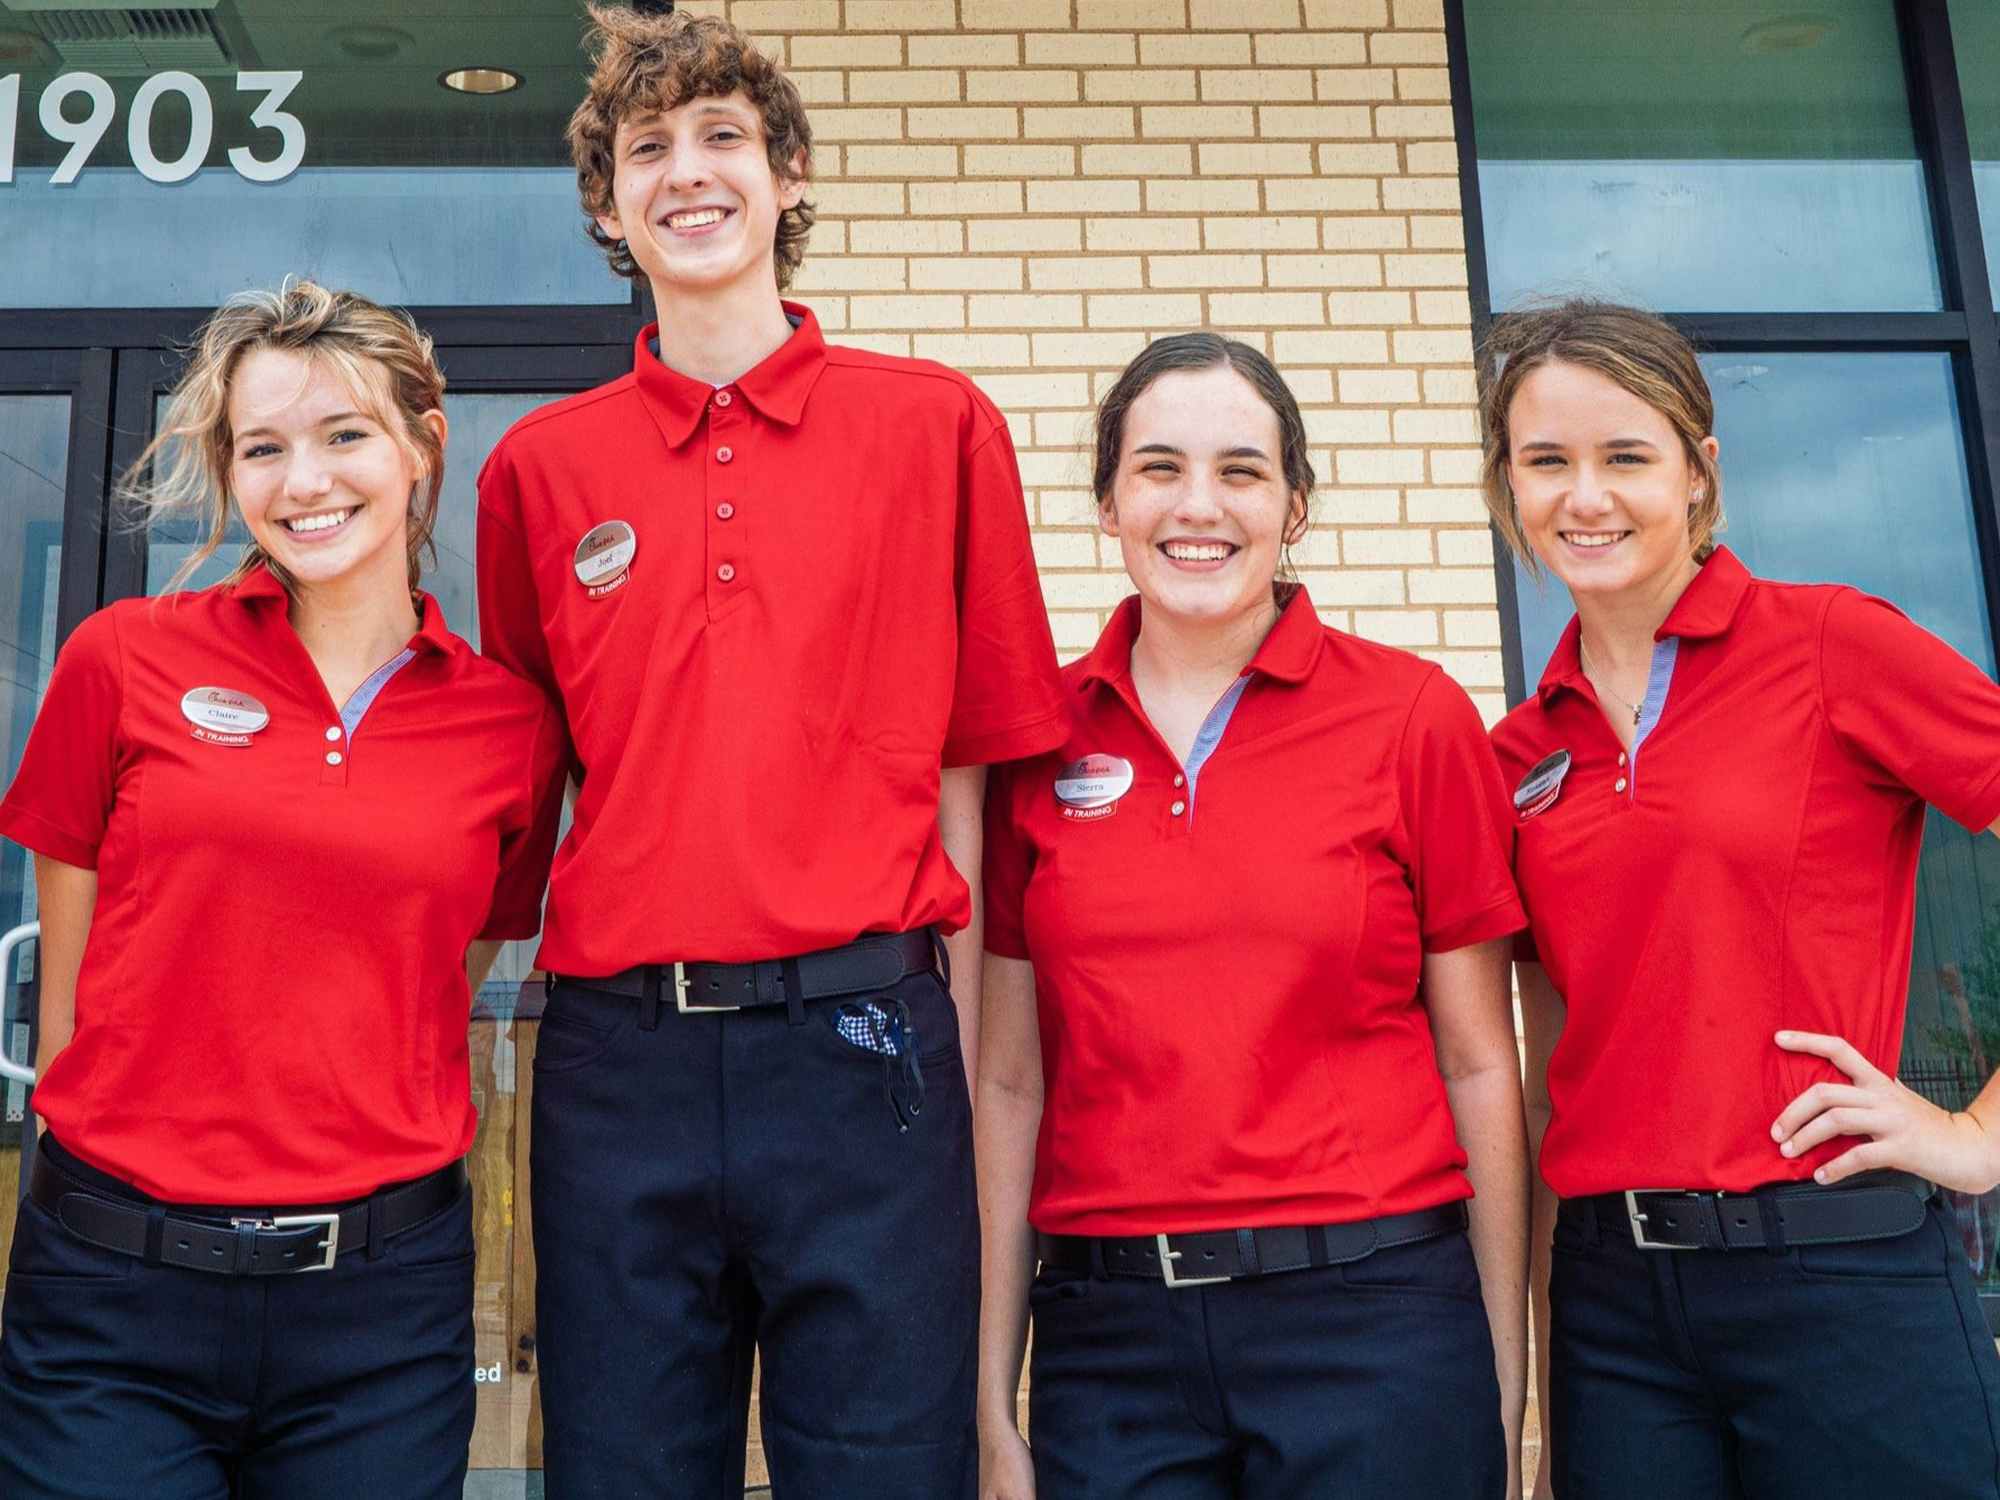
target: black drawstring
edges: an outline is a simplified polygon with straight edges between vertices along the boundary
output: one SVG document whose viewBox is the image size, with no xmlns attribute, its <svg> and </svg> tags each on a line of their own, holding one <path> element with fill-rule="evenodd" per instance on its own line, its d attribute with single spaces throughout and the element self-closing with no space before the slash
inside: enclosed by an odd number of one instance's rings
<svg viewBox="0 0 2000 1500">
<path fill-rule="evenodd" d="M 861 1011 L 868 1019 L 876 1050 L 882 1054 L 885 1097 L 897 1121 L 899 1133 L 907 1133 L 911 1122 L 921 1114 L 926 1090 L 918 1058 L 915 1031 L 906 1002 L 884 995 Z M 902 1097 L 896 1088 L 899 1062 L 904 1088 Z M 893 1025 L 884 1009 L 884 1003 L 893 1009 Z"/>
</svg>

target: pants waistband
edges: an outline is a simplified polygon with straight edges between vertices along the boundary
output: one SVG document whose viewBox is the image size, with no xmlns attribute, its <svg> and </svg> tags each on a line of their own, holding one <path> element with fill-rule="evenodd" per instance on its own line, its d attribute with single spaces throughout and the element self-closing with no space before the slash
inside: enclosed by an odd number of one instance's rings
<svg viewBox="0 0 2000 1500">
<path fill-rule="evenodd" d="M 1643 1189 L 1564 1200 L 1559 1211 L 1560 1220 L 1584 1228 L 1589 1235 L 1628 1239 L 1641 1249 L 1706 1250 L 1765 1249 L 1777 1254 L 1792 1246 L 1888 1239 L 1911 1233 L 1922 1224 L 1935 1184 L 1903 1172 L 1875 1172 L 1825 1187 L 1810 1180 L 1767 1184 L 1743 1193 L 1703 1190 Z"/>
<path fill-rule="evenodd" d="M 1459 1201 L 1409 1213 L 1340 1224 L 1206 1231 L 1138 1237 L 1112 1237 L 1037 1235 L 1037 1251 L 1042 1263 L 1097 1276 L 1161 1280 L 1173 1287 L 1350 1263 L 1384 1249 L 1463 1230 L 1468 1222 L 1465 1204 Z"/>
</svg>

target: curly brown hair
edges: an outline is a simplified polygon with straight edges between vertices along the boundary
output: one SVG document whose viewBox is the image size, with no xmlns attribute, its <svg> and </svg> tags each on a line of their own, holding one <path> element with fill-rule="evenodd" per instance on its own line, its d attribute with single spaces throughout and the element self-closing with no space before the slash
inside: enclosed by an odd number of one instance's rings
<svg viewBox="0 0 2000 1500">
<path fill-rule="evenodd" d="M 586 40 L 594 61 L 586 96 L 571 117 L 567 131 L 589 235 L 605 251 L 615 274 L 635 280 L 644 276 L 625 243 L 606 234 L 596 220 L 613 212 L 614 148 L 619 122 L 671 110 L 693 99 L 726 96 L 742 90 L 763 120 L 769 165 L 781 182 L 806 181 L 811 178 L 812 140 L 804 104 L 794 84 L 738 30 L 720 17 L 672 13 L 660 15 L 594 2 L 587 7 L 592 22 Z M 805 242 L 816 215 L 812 204 L 802 199 L 797 206 L 781 211 L 775 232 L 774 259 L 778 287 L 787 287 L 803 258 Z"/>
</svg>

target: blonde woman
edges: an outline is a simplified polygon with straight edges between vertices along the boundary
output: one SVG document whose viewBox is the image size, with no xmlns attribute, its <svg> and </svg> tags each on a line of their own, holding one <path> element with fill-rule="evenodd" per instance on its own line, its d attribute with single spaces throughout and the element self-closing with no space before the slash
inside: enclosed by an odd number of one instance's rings
<svg viewBox="0 0 2000 1500">
<path fill-rule="evenodd" d="M 1914 884 L 1926 802 L 1976 831 L 2000 820 L 2000 687 L 1890 606 L 1847 587 L 1766 583 L 1717 543 L 1721 474 L 1710 393 L 1688 341 L 1657 317 L 1616 305 L 1575 301 L 1503 323 L 1486 389 L 1486 502 L 1517 551 L 1566 583 L 1578 609 L 1535 692 L 1494 733 L 1517 809 L 1516 875 L 1532 927 L 1518 967 L 1527 1034 L 1529 1123 L 1539 1151 L 1534 1250 L 1553 1492 L 1567 1500 L 1672 1500 L 1753 1495 L 1768 1500 L 2000 1495 L 2000 1364 L 1934 1185 L 1980 1193 L 2000 1181 L 2000 1086 L 1949 1116 L 1895 1081 L 1912 946 Z"/>
<path fill-rule="evenodd" d="M 460 1495 L 473 1416 L 470 1210 L 462 1159 L 474 1133 L 466 1050 L 468 990 L 504 939 L 532 936 L 553 838 L 563 757 L 561 724 L 539 693 L 469 649 L 417 585 L 444 471 L 443 379 L 426 340 L 404 315 L 301 281 L 232 300 L 204 327 L 157 438 L 126 485 L 141 513 L 198 513 L 207 532 L 189 570 L 215 551 L 233 514 L 253 539 L 224 584 L 197 592 L 116 603 L 86 620 L 63 647 L 19 773 L 0 808 L 0 832 L 34 851 L 42 925 L 41 1141 L 13 1247 L 0 1338 L 0 1492 L 15 1500 L 158 1500 L 375 1495 L 440 1500 Z"/>
</svg>

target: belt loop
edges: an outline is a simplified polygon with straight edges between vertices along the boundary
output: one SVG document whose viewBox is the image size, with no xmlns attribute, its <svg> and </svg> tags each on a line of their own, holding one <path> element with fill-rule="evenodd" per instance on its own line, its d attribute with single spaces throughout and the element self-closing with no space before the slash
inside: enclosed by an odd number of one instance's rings
<svg viewBox="0 0 2000 1500">
<path fill-rule="evenodd" d="M 162 1264 L 166 1211 L 163 1206 L 155 1205 L 148 1208 L 143 1260 L 146 1265 L 156 1267 Z"/>
<path fill-rule="evenodd" d="M 931 923 L 926 929 L 929 934 L 939 974 L 947 991 L 951 989 L 951 967 L 949 950 L 936 925 Z"/>
<path fill-rule="evenodd" d="M 1235 1234 L 1239 1264 L 1241 1274 L 1254 1276 L 1259 1273 L 1260 1264 L 1254 1231 L 1247 1229 L 1238 1229 Z"/>
<path fill-rule="evenodd" d="M 1089 1248 L 1090 1274 L 1094 1279 L 1105 1280 L 1109 1278 L 1104 1252 L 1104 1239 L 1099 1236 L 1090 1236 L 1087 1241 Z"/>
<path fill-rule="evenodd" d="M 248 1274 L 254 1269 L 256 1241 L 258 1227 L 253 1221 L 244 1220 L 235 1225 L 233 1269 L 237 1274 Z"/>
<path fill-rule="evenodd" d="M 662 1008 L 661 995 L 661 965 L 645 964 L 642 992 L 639 1005 L 639 1029 L 650 1032 L 658 1028 Z"/>
<path fill-rule="evenodd" d="M 1780 1209 L 1775 1194 L 1760 1192 L 1755 1195 L 1761 1219 L 1766 1250 L 1773 1255 L 1783 1255 L 1787 1248 Z"/>
<path fill-rule="evenodd" d="M 805 1022 L 805 1010 L 798 961 L 795 957 L 782 959 L 780 966 L 781 982 L 785 998 L 787 1021 L 790 1026 L 802 1026 Z"/>
<path fill-rule="evenodd" d="M 1307 1226 L 1306 1233 L 1309 1260 L 1312 1267 L 1321 1268 L 1329 1264 L 1325 1229 L 1324 1225 Z"/>
<path fill-rule="evenodd" d="M 372 1263 L 380 1260 L 385 1252 L 386 1228 L 386 1193 L 378 1191 L 369 1197 L 366 1208 L 368 1219 L 366 1258 Z"/>
<path fill-rule="evenodd" d="M 1581 1219 L 1586 1243 L 1589 1248 L 1595 1249 L 1601 1244 L 1603 1231 L 1600 1216 L 1595 1202 L 1587 1199 L 1579 1201 L 1576 1217 Z M 1559 1218 L 1562 1210 L 1562 1200 L 1558 1200 L 1557 1212 Z"/>
</svg>

